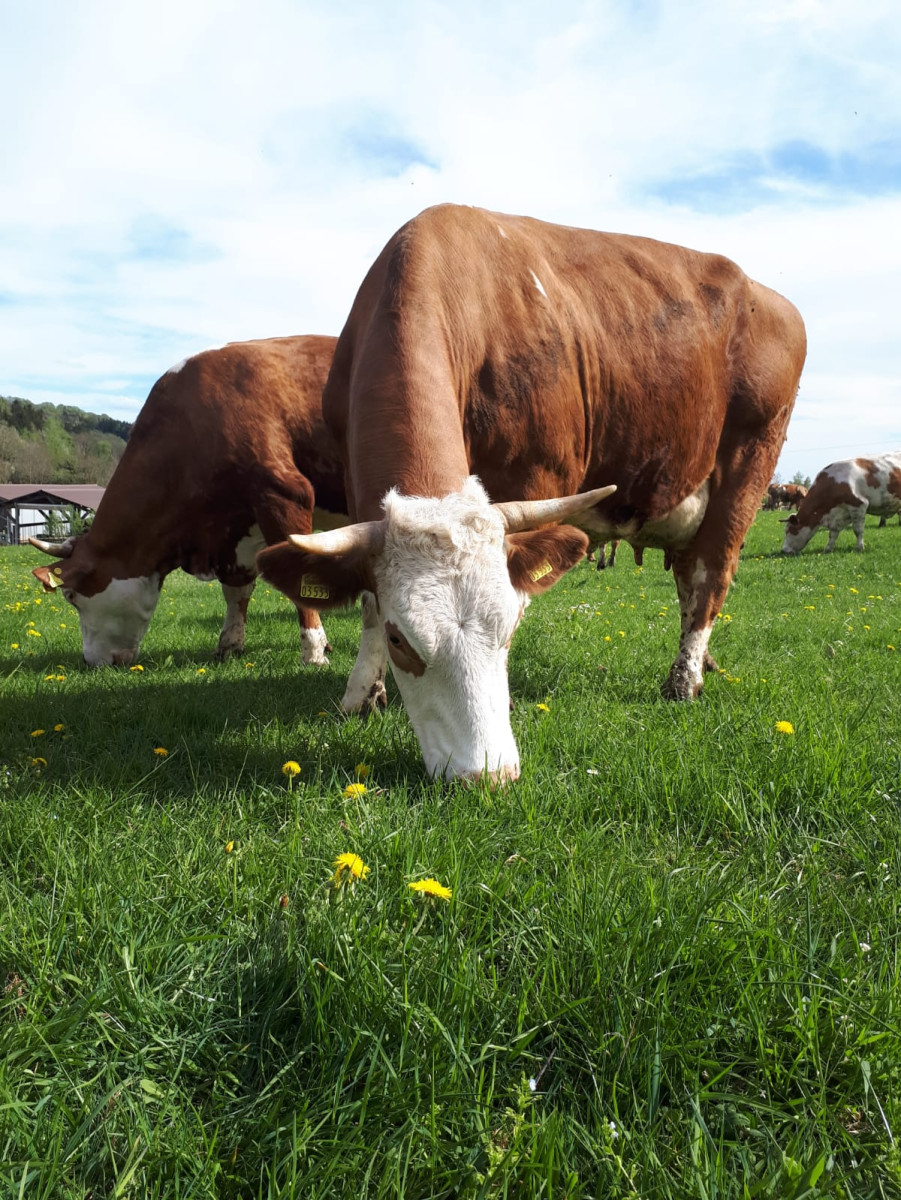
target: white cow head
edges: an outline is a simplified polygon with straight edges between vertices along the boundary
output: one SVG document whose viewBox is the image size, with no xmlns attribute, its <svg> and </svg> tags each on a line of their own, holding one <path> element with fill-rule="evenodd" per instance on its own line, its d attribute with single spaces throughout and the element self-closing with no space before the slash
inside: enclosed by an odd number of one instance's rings
<svg viewBox="0 0 901 1200">
<path fill-rule="evenodd" d="M 110 572 L 113 568 L 99 566 L 83 536 L 57 544 L 30 538 L 31 543 L 46 553 L 60 557 L 54 565 L 35 568 L 32 573 L 42 582 L 46 591 L 58 590 L 78 612 L 82 636 L 84 661 L 91 666 L 134 663 L 159 598 L 162 580 L 158 572 L 147 577 L 113 578 Z"/>
<path fill-rule="evenodd" d="M 801 526 L 798 521 L 798 516 L 794 513 L 782 521 L 785 525 L 784 539 L 781 553 L 788 555 L 794 555 L 800 553 L 809 542 L 815 530 L 812 526 Z"/>
<path fill-rule="evenodd" d="M 261 552 L 256 561 L 262 575 L 296 602 L 321 608 L 346 604 L 364 589 L 375 593 L 392 669 L 430 773 L 447 777 L 478 777 L 484 772 L 497 783 L 519 776 L 519 758 L 510 723 L 507 660 L 512 637 L 532 594 L 545 591 L 584 556 L 588 539 L 580 530 L 561 526 L 535 528 L 590 508 L 615 489 L 611 487 L 558 500 L 492 505 L 476 477 L 470 477 L 459 492 L 440 498 L 406 497 L 393 490 L 383 499 L 384 519 L 326 533 L 295 537 Z"/>
</svg>

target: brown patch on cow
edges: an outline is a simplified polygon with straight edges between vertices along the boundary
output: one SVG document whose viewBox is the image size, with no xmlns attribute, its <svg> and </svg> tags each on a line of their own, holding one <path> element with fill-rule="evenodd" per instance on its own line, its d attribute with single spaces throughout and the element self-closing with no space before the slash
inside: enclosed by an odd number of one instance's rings
<svg viewBox="0 0 901 1200">
<path fill-rule="evenodd" d="M 892 469 L 889 473 L 887 484 L 887 491 L 901 501 L 901 469 Z"/>
<path fill-rule="evenodd" d="M 400 670 L 418 677 L 423 676 L 427 665 L 393 622 L 385 622 L 385 631 L 388 653 L 395 667 Z"/>
<path fill-rule="evenodd" d="M 861 498 L 855 495 L 850 485 L 846 482 L 837 481 L 825 472 L 819 474 L 795 513 L 787 520 L 787 527 L 792 533 L 803 527 L 818 529 L 826 516 L 836 507 L 842 505 L 860 506 L 863 502 Z"/>
<path fill-rule="evenodd" d="M 864 471 L 866 484 L 873 490 L 878 492 L 882 487 L 877 466 L 872 460 L 858 457 L 855 461 L 857 466 Z"/>
</svg>

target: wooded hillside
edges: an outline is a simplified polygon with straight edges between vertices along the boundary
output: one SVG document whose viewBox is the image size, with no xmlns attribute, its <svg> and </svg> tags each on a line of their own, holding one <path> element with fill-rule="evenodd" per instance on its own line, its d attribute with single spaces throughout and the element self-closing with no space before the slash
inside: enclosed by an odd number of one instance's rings
<svg viewBox="0 0 901 1200">
<path fill-rule="evenodd" d="M 132 425 L 103 414 L 93 414 L 71 406 L 48 403 L 36 404 L 22 398 L 0 396 L 0 483 L 94 483 L 105 485 L 109 480 L 124 449 Z"/>
</svg>

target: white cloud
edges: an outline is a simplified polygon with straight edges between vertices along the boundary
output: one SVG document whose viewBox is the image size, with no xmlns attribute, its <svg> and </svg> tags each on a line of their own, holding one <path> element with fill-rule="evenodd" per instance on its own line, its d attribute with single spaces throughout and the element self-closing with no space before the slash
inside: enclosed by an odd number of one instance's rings
<svg viewBox="0 0 901 1200">
<path fill-rule="evenodd" d="M 89 0 L 74 5 L 38 0 L 2 18 L 0 57 L 7 93 L 23 98 L 17 119 L 0 130 L 0 364 L 0 390 L 133 417 L 154 378 L 186 353 L 226 340 L 293 332 L 338 332 L 365 270 L 395 228 L 428 204 L 451 199 L 591 227 L 645 234 L 725 253 L 799 305 L 808 326 L 810 354 L 781 470 L 814 473 L 830 455 L 900 445 L 901 356 L 896 331 L 899 295 L 901 32 L 893 1 L 797 0 L 671 0 L 477 4 L 325 2 L 185 0 L 125 5 Z"/>
</svg>

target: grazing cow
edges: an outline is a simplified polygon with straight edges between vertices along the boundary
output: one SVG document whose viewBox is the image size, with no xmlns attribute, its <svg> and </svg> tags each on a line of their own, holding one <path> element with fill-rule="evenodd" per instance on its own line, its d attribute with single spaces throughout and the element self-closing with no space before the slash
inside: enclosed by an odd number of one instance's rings
<svg viewBox="0 0 901 1200">
<path fill-rule="evenodd" d="M 864 528 L 866 512 L 886 518 L 901 511 L 901 451 L 871 458 L 855 458 L 830 464 L 818 474 L 797 512 L 787 519 L 782 552 L 789 555 L 799 553 L 818 529 L 824 528 L 829 531 L 826 553 L 833 550 L 838 534 L 850 526 L 856 535 L 858 552 L 864 550 Z"/>
<path fill-rule="evenodd" d="M 88 532 L 56 545 L 31 538 L 32 544 L 62 560 L 33 570 L 47 589 L 57 587 L 79 612 L 85 661 L 92 666 L 134 662 L 156 606 L 165 575 L 177 567 L 202 579 L 219 578 L 227 606 L 216 654 L 221 657 L 244 650 L 246 610 L 256 579 L 255 554 L 262 546 L 283 541 L 292 531 L 312 531 L 314 499 L 331 512 L 344 513 L 343 472 L 339 451 L 321 416 L 321 393 L 332 360 L 336 338 L 307 336 L 234 343 L 195 355 L 167 371 L 151 389 Z M 327 639 L 316 611 L 298 605 L 304 663 L 326 664 Z"/>
<path fill-rule="evenodd" d="M 490 772 L 497 781 L 517 777 L 519 764 L 508 713 L 507 652 L 530 593 L 543 590 L 585 554 L 586 539 L 570 527 L 535 528 L 565 518 L 592 536 L 663 548 L 674 572 L 682 610 L 681 645 L 664 689 L 670 698 L 694 698 L 713 663 L 706 647 L 737 563 L 739 549 L 780 453 L 807 349 L 803 323 L 794 306 L 721 257 L 637 237 L 594 232 L 444 204 L 421 213 L 391 238 L 362 283 L 342 333 L 323 397 L 323 413 L 346 452 L 346 485 L 353 526 L 338 533 L 296 537 L 259 555 L 261 573 L 293 597 L 310 584 L 328 593 L 327 603 L 341 603 L 365 589 L 363 642 L 343 703 L 352 709 L 378 694 L 387 654 L 430 772 L 452 776 Z M 566 496 L 555 505 L 536 498 Z"/>
</svg>

